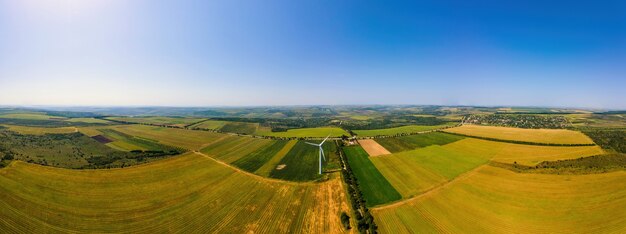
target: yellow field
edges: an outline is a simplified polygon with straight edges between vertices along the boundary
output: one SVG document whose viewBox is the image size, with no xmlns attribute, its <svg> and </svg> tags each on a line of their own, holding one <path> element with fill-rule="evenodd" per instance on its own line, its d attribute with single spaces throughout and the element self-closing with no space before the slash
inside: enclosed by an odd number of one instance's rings
<svg viewBox="0 0 626 234">
<path fill-rule="evenodd" d="M 475 125 L 464 125 L 459 127 L 451 128 L 443 130 L 447 132 L 456 133 L 465 135 L 490 138 L 506 140 L 541 143 L 564 144 L 591 144 L 594 142 L 588 137 L 581 132 L 559 129 L 528 129 L 504 127 L 499 127 Z"/>
<path fill-rule="evenodd" d="M 79 132 L 90 137 L 92 137 L 98 135 L 102 135 L 103 133 L 96 129 L 103 127 L 79 127 Z"/>
<path fill-rule="evenodd" d="M 299 184 L 273 181 L 235 170 L 206 157 L 194 153 L 129 168 L 101 170 L 71 170 L 40 166 L 16 161 L 0 171 L 0 233 L 18 232 L 39 233 L 49 232 L 76 233 L 112 232 L 141 233 L 175 232 L 186 233 L 338 233 L 343 232 L 339 216 L 341 212 L 349 210 L 339 177 L 326 182 Z"/>
<path fill-rule="evenodd" d="M 190 150 L 198 150 L 202 148 L 206 145 L 228 135 L 219 133 L 172 128 L 159 127 L 143 125 L 122 125 L 118 126 L 110 127 L 116 130 L 130 135 L 155 140 L 162 144 L 189 149 Z"/>
<path fill-rule="evenodd" d="M 231 163 L 243 157 L 272 143 L 272 140 L 251 137 L 231 136 L 230 135 L 213 142 L 202 149 L 200 151 L 204 153 L 227 163 Z"/>
<path fill-rule="evenodd" d="M 58 134 L 68 133 L 72 133 L 77 131 L 77 128 L 73 127 L 59 127 L 55 128 L 33 127 L 23 126 L 11 125 L 1 125 L 7 127 L 9 130 L 23 134 L 37 135 L 41 135 L 49 133 Z"/>
<path fill-rule="evenodd" d="M 43 113 L 12 113 L 10 114 L 4 114 L 0 115 L 0 118 L 4 118 L 23 119 L 41 120 L 58 119 L 68 119 L 64 117 L 54 116 L 50 116 Z"/>
<path fill-rule="evenodd" d="M 403 203 L 372 209 L 381 233 L 559 233 L 626 233 L 626 228 L 626 172 L 622 171 L 604 174 L 582 175 L 554 175 L 515 173 L 508 170 L 489 166 L 484 166 L 442 187 Z"/>
<path fill-rule="evenodd" d="M 598 146 L 582 146 L 568 147 L 546 146 L 525 145 L 504 143 L 505 144 L 498 153 L 493 156 L 492 161 L 495 161 L 507 163 L 515 163 L 529 166 L 533 166 L 543 161 L 550 161 L 572 159 L 597 155 L 604 154 L 604 151 Z"/>
</svg>

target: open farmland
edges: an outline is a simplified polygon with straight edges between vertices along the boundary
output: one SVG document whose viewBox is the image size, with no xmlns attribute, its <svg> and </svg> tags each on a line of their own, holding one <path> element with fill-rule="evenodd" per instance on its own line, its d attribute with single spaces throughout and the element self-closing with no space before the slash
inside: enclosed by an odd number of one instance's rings
<svg viewBox="0 0 626 234">
<path fill-rule="evenodd" d="M 261 150 L 265 147 L 275 142 L 271 140 L 249 137 L 231 136 L 226 136 L 208 145 L 204 148 L 200 150 L 201 152 L 228 163 L 231 163 L 257 151 Z"/>
<path fill-rule="evenodd" d="M 53 128 L 39 127 L 20 126 L 18 125 L 1 125 L 5 127 L 6 127 L 11 131 L 17 132 L 21 134 L 24 134 L 39 135 L 52 133 L 53 134 L 70 133 L 78 131 L 76 127 L 51 127 Z"/>
<path fill-rule="evenodd" d="M 593 144 L 592 140 L 581 132 L 559 129 L 527 129 L 507 127 L 479 126 L 481 125 L 465 125 L 458 127 L 450 128 L 443 131 L 465 135 L 511 141 L 538 143 L 549 144 Z"/>
<path fill-rule="evenodd" d="M 270 177 L 287 180 L 298 181 L 306 181 L 318 179 L 321 177 L 318 173 L 319 161 L 318 162 L 319 154 L 318 147 L 306 144 L 305 141 L 298 141 L 284 157 L 280 161 L 277 165 L 281 166 L 283 167 L 275 167 L 270 173 Z M 329 141 L 323 145 L 326 161 L 323 162 L 323 166 L 325 167 L 331 158 L 334 157 L 334 152 L 336 151 L 336 147 L 334 143 Z M 310 141 L 314 143 L 319 143 L 319 141 Z"/>
<path fill-rule="evenodd" d="M 443 146 L 434 145 L 419 149 L 380 157 L 369 158 L 379 170 L 402 196 L 408 198 L 427 191 L 487 162 L 499 150 L 492 146 L 498 143 L 486 142 L 482 144 L 476 144 L 477 142 L 462 140 Z"/>
<path fill-rule="evenodd" d="M 1 113 L 0 118 L 19 119 L 38 120 L 52 120 L 50 119 L 59 120 L 63 120 L 67 119 L 64 117 L 60 117 L 47 115 L 44 113 L 10 113 L 8 114 L 2 114 Z"/>
<path fill-rule="evenodd" d="M 393 153 L 395 153 L 425 147 L 432 145 L 443 145 L 451 143 L 459 140 L 464 139 L 464 137 L 455 135 L 442 133 L 438 132 L 430 132 L 432 133 L 427 133 L 408 136 L 397 137 L 381 138 L 375 139 L 376 143 L 377 142 L 386 149 Z"/>
<path fill-rule="evenodd" d="M 334 127 L 321 127 L 317 128 L 312 128 L 290 129 L 285 132 L 273 132 L 268 129 L 261 129 L 254 134 L 259 135 L 265 136 L 284 137 L 288 138 L 293 137 L 299 138 L 297 137 L 306 137 L 321 138 L 325 137 L 329 135 L 332 137 L 339 137 L 343 135 L 347 136 L 351 135 L 344 130 L 340 128 Z"/>
<path fill-rule="evenodd" d="M 165 151 L 174 150 L 174 147 L 170 147 L 160 144 L 155 140 L 151 140 L 145 139 L 138 137 L 133 136 L 117 131 L 113 129 L 99 129 L 104 135 L 105 139 L 113 141 L 106 144 L 120 150 L 127 151 L 137 150 L 150 151 Z"/>
<path fill-rule="evenodd" d="M 192 128 L 205 129 L 214 130 L 218 130 L 224 126 L 227 122 L 228 121 L 211 120 L 207 120 L 193 125 L 189 127 Z"/>
<path fill-rule="evenodd" d="M 223 132 L 237 133 L 242 134 L 246 134 L 250 135 L 255 133 L 259 127 L 259 123 L 238 122 L 226 122 L 219 130 Z"/>
<path fill-rule="evenodd" d="M 467 138 L 441 146 L 434 145 L 414 150 L 378 157 L 370 158 L 379 170 L 404 197 L 410 197 L 424 192 L 450 180 L 491 160 L 501 162 L 533 166 L 543 161 L 549 161 L 580 158 L 604 153 L 599 146 L 584 146 L 570 147 L 525 145 L 490 141 L 471 138 Z"/>
<path fill-rule="evenodd" d="M 401 196 L 391 185 L 372 163 L 367 154 L 360 146 L 351 146 L 349 147 L 344 147 L 343 149 L 354 174 L 357 179 L 361 190 L 368 206 L 374 206 L 401 199 Z"/>
<path fill-rule="evenodd" d="M 370 139 L 363 139 L 365 140 L 360 140 L 358 141 L 360 146 L 366 151 L 369 156 L 378 156 L 382 155 L 391 154 L 389 151 L 375 141 Z"/>
<path fill-rule="evenodd" d="M 381 233 L 416 233 L 420 232 L 459 233 L 626 233 L 626 191 L 626 172 L 622 171 L 610 173 L 589 175 L 566 175 L 521 174 L 495 167 L 483 166 L 465 176 L 442 187 L 403 203 L 396 204 L 372 210 Z"/>
<path fill-rule="evenodd" d="M 359 137 L 387 136 L 393 136 L 401 134 L 407 134 L 428 131 L 438 129 L 451 126 L 454 124 L 445 124 L 441 125 L 413 125 L 382 129 L 366 130 L 352 130 Z"/>
<path fill-rule="evenodd" d="M 89 118 L 70 118 L 72 119 L 68 119 L 65 121 L 72 122 L 79 122 L 88 123 L 105 124 L 111 124 L 112 122 L 103 119 Z"/>
<path fill-rule="evenodd" d="M 182 129 L 142 125 L 122 125 L 111 127 L 111 128 L 123 133 L 134 136 L 158 141 L 159 143 L 171 146 L 180 147 L 191 150 L 198 150 L 211 143 L 219 139 L 228 135 L 218 133 L 203 131 L 198 131 Z"/>
<path fill-rule="evenodd" d="M 236 160 L 232 164 L 240 168 L 250 172 L 254 172 L 260 168 L 267 163 L 287 145 L 289 141 L 280 140 L 282 141 L 273 141 L 259 149 L 256 150 Z"/>
<path fill-rule="evenodd" d="M 16 161 L 0 171 L 0 232 L 6 233 L 19 232 L 70 232 L 97 233 L 108 232 L 152 233 L 168 230 L 183 232 L 216 233 L 292 233 L 296 232 L 317 233 L 343 233 L 339 216 L 342 211 L 348 212 L 348 205 L 338 177 L 323 183 L 298 184 L 268 181 L 256 176 L 239 172 L 198 154 L 189 154 L 131 168 L 104 170 L 73 170 L 45 167 Z"/>
<path fill-rule="evenodd" d="M 284 146 L 265 163 L 255 171 L 255 173 L 262 176 L 269 177 L 271 172 L 273 171 L 280 162 L 291 150 L 297 143 L 299 141 L 295 140 L 289 140 Z"/>
<path fill-rule="evenodd" d="M 131 123 L 138 123 L 156 125 L 169 126 L 184 127 L 191 124 L 204 120 L 203 118 L 181 117 L 172 117 L 157 116 L 153 117 L 109 117 L 106 119 Z"/>
</svg>

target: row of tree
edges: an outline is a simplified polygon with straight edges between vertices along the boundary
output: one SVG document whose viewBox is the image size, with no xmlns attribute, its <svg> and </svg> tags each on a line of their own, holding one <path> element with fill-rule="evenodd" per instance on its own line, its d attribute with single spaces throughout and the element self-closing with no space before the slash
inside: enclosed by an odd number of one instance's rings
<svg viewBox="0 0 626 234">
<path fill-rule="evenodd" d="M 371 233 L 369 234 L 377 233 L 378 226 L 375 223 L 373 215 L 370 212 L 366 205 L 366 202 L 360 189 L 357 179 L 354 175 L 348 162 L 345 154 L 342 149 L 343 145 L 343 141 L 339 141 L 338 146 L 339 153 L 340 157 L 340 162 L 342 169 L 342 176 L 347 186 L 348 193 L 351 201 L 352 208 L 356 217 L 357 224 L 357 228 L 360 233 Z"/>
</svg>

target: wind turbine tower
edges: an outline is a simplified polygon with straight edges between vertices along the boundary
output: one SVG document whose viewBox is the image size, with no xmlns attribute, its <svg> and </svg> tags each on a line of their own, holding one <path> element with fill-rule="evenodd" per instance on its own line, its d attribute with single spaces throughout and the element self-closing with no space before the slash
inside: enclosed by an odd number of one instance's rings
<svg viewBox="0 0 626 234">
<path fill-rule="evenodd" d="M 304 142 L 310 145 L 316 146 L 319 147 L 319 174 L 322 174 L 322 158 L 325 162 L 325 157 L 324 155 L 322 146 L 328 138 L 329 138 L 330 134 L 319 144 L 312 143 L 308 142 Z"/>
</svg>

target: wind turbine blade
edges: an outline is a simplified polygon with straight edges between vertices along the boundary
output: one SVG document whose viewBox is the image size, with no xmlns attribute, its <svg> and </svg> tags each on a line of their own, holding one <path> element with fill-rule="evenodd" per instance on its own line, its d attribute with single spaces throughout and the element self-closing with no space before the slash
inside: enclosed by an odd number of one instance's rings
<svg viewBox="0 0 626 234">
<path fill-rule="evenodd" d="M 320 144 L 321 145 L 330 137 L 330 133 Z"/>
<path fill-rule="evenodd" d="M 317 146 L 319 147 L 320 145 L 308 142 L 305 142 L 305 143 L 310 145 Z"/>
<path fill-rule="evenodd" d="M 320 150 L 319 148 L 322 157 L 324 161 L 326 161 L 323 149 L 320 145 Z"/>
</svg>

